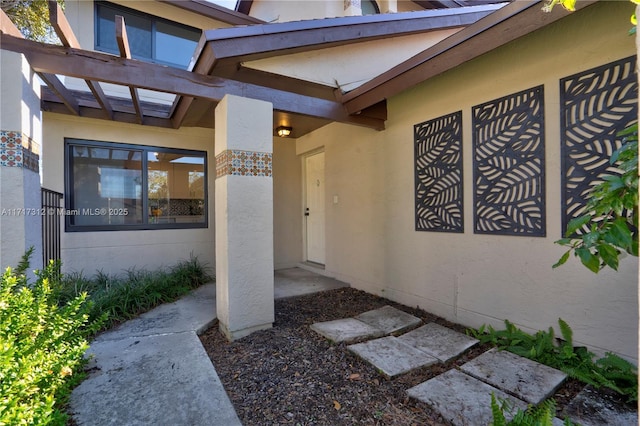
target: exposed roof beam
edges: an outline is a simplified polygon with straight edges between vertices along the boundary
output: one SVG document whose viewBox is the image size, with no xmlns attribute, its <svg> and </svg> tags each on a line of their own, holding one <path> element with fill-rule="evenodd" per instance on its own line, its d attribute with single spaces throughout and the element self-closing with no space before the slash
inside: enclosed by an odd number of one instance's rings
<svg viewBox="0 0 640 426">
<path fill-rule="evenodd" d="M 566 16 L 559 8 L 552 13 L 541 12 L 541 2 L 515 1 L 474 24 L 471 25 L 357 88 L 345 94 L 342 99 L 349 113 L 353 114 L 426 80 L 501 46 Z M 584 0 L 576 3 L 576 9 L 585 8 L 598 0 Z"/>
<path fill-rule="evenodd" d="M 131 59 L 131 54 L 126 29 L 124 17 L 117 15 L 115 17 L 115 25 L 116 39 L 121 57 L 128 59 Z M 129 86 L 129 89 L 131 97 L 136 113 L 138 124 L 143 124 L 143 114 L 137 89 L 133 86 Z"/>
<path fill-rule="evenodd" d="M 230 59 L 233 64 L 270 57 L 310 51 L 360 42 L 450 28 L 467 26 L 497 10 L 501 5 L 488 5 L 462 9 L 421 11 L 417 12 L 352 17 L 332 18 L 320 20 L 290 22 L 243 27 L 217 29 L 205 31 L 205 36 L 208 42 L 206 46 L 214 51 L 217 63 Z"/>
<path fill-rule="evenodd" d="M 61 99 L 63 103 L 70 112 L 75 115 L 79 115 L 80 112 L 78 104 L 73 95 L 68 90 L 55 74 L 43 73 L 37 73 L 40 77 L 52 90 Z M 17 38 L 23 38 L 22 34 L 16 26 L 12 23 L 10 19 L 2 9 L 0 9 L 0 33 L 10 35 Z"/>
<path fill-rule="evenodd" d="M 322 118 L 335 121 L 361 125 L 377 129 L 384 129 L 384 120 L 366 117 L 351 116 L 346 113 L 341 103 L 235 81 L 221 78 L 201 75 L 187 71 L 130 59 L 121 58 L 99 52 L 87 51 L 61 46 L 47 45 L 2 34 L 0 38 L 1 49 L 22 53 L 26 56 L 32 68 L 37 72 L 44 72 L 129 86 L 185 96 L 218 101 L 228 94 L 246 97 L 271 102 L 276 110 Z"/>
<path fill-rule="evenodd" d="M 208 75 L 212 67 L 215 60 L 210 50 L 204 49 L 207 42 L 203 33 L 198 44 L 194 51 L 194 52 L 190 66 L 190 70 L 195 73 L 202 75 Z M 177 96 L 173 104 L 171 116 L 174 128 L 179 128 L 182 124 L 195 98 L 186 96 Z"/>
<path fill-rule="evenodd" d="M 19 38 L 23 38 L 22 34 L 2 9 L 0 9 L 0 33 L 7 34 Z"/>
<path fill-rule="evenodd" d="M 189 11 L 232 25 L 248 25 L 265 23 L 264 21 L 230 9 L 202 0 L 192 0 L 188 1 L 182 0 L 158 0 L 160 1 L 174 6 Z"/>
<path fill-rule="evenodd" d="M 50 21 L 56 33 L 64 46 L 80 49 L 81 47 L 59 4 L 56 0 L 48 0 L 48 3 L 50 15 Z M 89 80 L 85 80 L 87 85 L 101 106 L 107 118 L 113 120 L 113 111 L 102 88 L 99 84 Z"/>
<path fill-rule="evenodd" d="M 48 0 L 48 4 L 50 16 L 50 21 L 56 33 L 60 39 L 62 44 L 69 47 L 80 48 L 80 44 L 75 35 L 60 6 L 56 0 Z"/>
<path fill-rule="evenodd" d="M 350 44 L 451 28 L 462 27 L 473 23 L 501 7 L 503 5 L 490 5 L 453 10 L 436 10 L 417 12 L 336 18 L 308 21 L 289 22 L 256 26 L 221 29 L 206 31 L 204 37 L 208 42 L 202 46 L 202 54 L 210 52 L 211 68 L 199 72 L 268 87 L 331 100 L 335 100 L 335 88 L 280 75 L 276 75 L 243 67 L 243 63 L 264 58 L 311 51 Z"/>
<path fill-rule="evenodd" d="M 80 108 L 78 102 L 74 96 L 64 85 L 58 78 L 55 74 L 39 73 L 39 75 L 49 88 L 58 98 L 62 100 L 62 102 L 73 115 L 80 116 Z"/>
<path fill-rule="evenodd" d="M 306 80 L 289 77 L 288 76 L 241 66 L 235 72 L 229 75 L 215 72 L 214 75 L 239 81 L 291 92 L 323 99 L 332 100 L 336 100 L 335 92 L 335 88 L 327 85 L 316 83 Z"/>
</svg>

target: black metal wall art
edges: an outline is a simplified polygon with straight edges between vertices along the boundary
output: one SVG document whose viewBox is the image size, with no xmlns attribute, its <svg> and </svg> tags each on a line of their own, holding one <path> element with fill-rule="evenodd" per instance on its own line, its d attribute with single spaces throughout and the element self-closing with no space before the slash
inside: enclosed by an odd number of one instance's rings
<svg viewBox="0 0 640 426">
<path fill-rule="evenodd" d="M 415 183 L 415 221 L 416 231 L 428 231 L 462 233 L 464 229 L 463 225 L 462 156 L 462 112 L 457 112 L 418 124 L 414 125 Z"/>
<path fill-rule="evenodd" d="M 616 134 L 637 121 L 638 109 L 638 92 L 636 71 L 636 58 L 633 56 L 564 78 L 560 80 L 561 112 L 562 198 L 562 234 L 571 220 L 582 215 L 590 189 L 601 181 L 601 177 L 607 174 L 617 174 L 616 169 L 609 164 L 610 155 L 621 146 L 622 141 Z"/>
<path fill-rule="evenodd" d="M 544 120 L 544 95 L 543 86 L 539 86 L 473 107 L 472 112 L 473 142 L 474 217 L 474 233 L 491 234 L 544 237 L 546 233 L 545 207 Z"/>
</svg>

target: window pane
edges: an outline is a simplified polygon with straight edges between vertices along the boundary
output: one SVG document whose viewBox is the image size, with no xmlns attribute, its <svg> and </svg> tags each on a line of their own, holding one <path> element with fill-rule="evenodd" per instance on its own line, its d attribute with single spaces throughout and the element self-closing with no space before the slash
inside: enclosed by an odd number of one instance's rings
<svg viewBox="0 0 640 426">
<path fill-rule="evenodd" d="M 115 16 L 119 15 L 124 17 L 128 40 L 132 55 L 135 58 L 152 59 L 152 23 L 150 19 L 123 11 L 102 5 L 98 5 L 98 11 L 97 46 L 104 50 L 112 52 L 118 52 L 115 35 Z"/>
<path fill-rule="evenodd" d="M 205 160 L 203 155 L 176 153 L 172 152 L 148 152 L 148 165 L 149 223 L 166 224 L 195 223 L 205 223 L 205 174 L 204 170 Z"/>
<path fill-rule="evenodd" d="M 200 36 L 199 32 L 160 21 L 156 23 L 155 46 L 155 59 L 158 61 L 171 63 L 180 65 L 186 68 L 190 61 L 198 42 Z"/>
<path fill-rule="evenodd" d="M 72 180 L 71 185 L 73 214 L 69 217 L 71 225 L 80 225 L 95 226 L 141 224 L 143 220 L 142 209 L 142 155 L 141 151 L 72 145 L 71 150 L 71 158 Z"/>
</svg>

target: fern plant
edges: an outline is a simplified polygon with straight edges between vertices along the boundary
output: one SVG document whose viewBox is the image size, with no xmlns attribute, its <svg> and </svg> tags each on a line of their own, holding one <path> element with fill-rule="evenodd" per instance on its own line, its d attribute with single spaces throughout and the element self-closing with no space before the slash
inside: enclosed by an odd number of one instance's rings
<svg viewBox="0 0 640 426">
<path fill-rule="evenodd" d="M 543 402 L 538 406 L 530 406 L 525 410 L 519 409 L 513 414 L 513 408 L 507 400 L 496 398 L 492 391 L 491 398 L 491 408 L 493 419 L 489 426 L 552 426 L 556 411 L 556 405 L 554 400 L 550 399 Z M 570 426 L 574 425 L 569 418 L 565 418 L 564 423 L 565 426 Z M 512 417 L 508 421 L 507 417 Z"/>
<path fill-rule="evenodd" d="M 594 361 L 595 355 L 583 347 L 574 347 L 572 328 L 561 318 L 558 321 L 562 338 L 556 339 L 553 328 L 546 331 L 539 331 L 533 335 L 527 333 L 521 330 L 512 323 L 505 319 L 505 330 L 496 330 L 491 326 L 481 326 L 478 330 L 469 329 L 468 333 L 482 342 L 492 344 L 501 350 L 505 350 L 560 370 L 564 372 L 571 377 L 598 388 L 609 388 L 626 397 L 629 402 L 638 401 L 637 369 L 633 364 L 610 352 L 606 353 L 604 357 Z"/>
</svg>

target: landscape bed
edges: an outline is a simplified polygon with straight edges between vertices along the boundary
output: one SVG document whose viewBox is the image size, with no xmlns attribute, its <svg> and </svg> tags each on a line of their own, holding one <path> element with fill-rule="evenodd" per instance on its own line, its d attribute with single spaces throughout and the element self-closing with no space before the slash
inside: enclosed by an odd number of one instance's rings
<svg viewBox="0 0 640 426">
<path fill-rule="evenodd" d="M 388 305 L 396 307 L 421 319 L 423 323 L 434 322 L 463 333 L 466 329 L 420 309 L 407 307 L 355 289 L 344 288 L 304 296 L 275 300 L 275 326 L 268 330 L 257 332 L 230 344 L 219 331 L 217 322 L 200 337 L 243 424 L 247 425 L 282 424 L 305 425 L 445 425 L 450 424 L 427 405 L 409 398 L 406 391 L 410 388 L 472 359 L 492 348 L 489 344 L 477 345 L 451 361 L 422 368 L 392 379 L 387 379 L 372 366 L 347 350 L 345 343 L 334 344 L 309 328 L 312 323 L 353 317 L 367 311 Z M 559 413 L 585 385 L 575 379 L 568 379 L 553 395 Z"/>
</svg>

